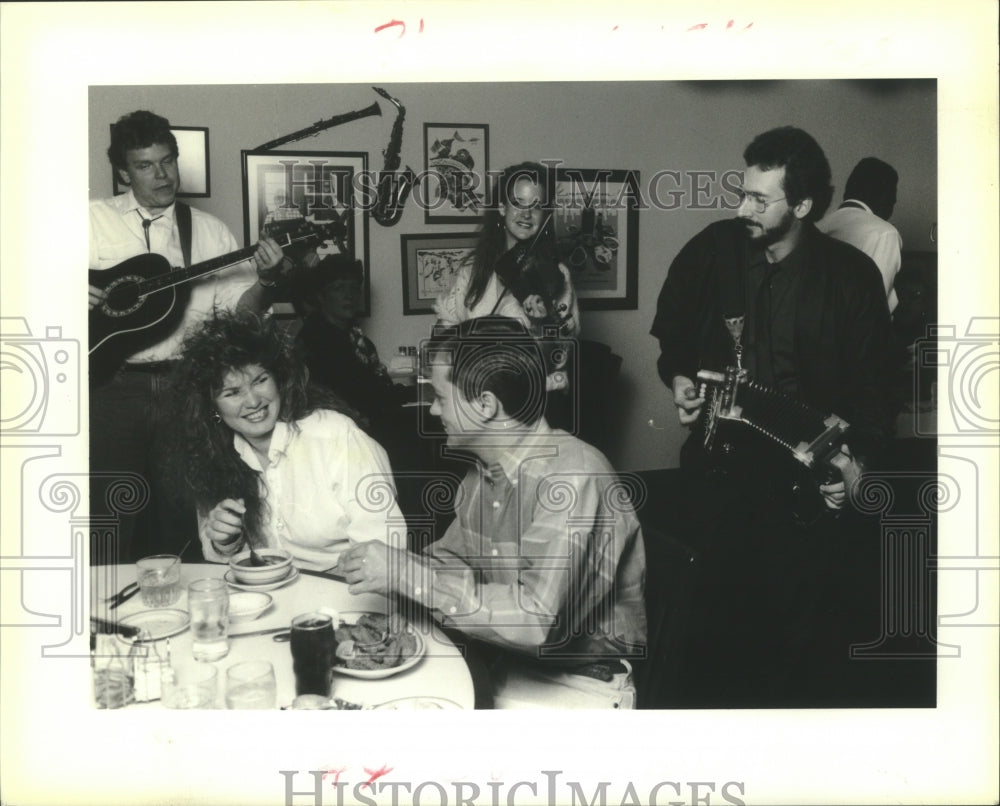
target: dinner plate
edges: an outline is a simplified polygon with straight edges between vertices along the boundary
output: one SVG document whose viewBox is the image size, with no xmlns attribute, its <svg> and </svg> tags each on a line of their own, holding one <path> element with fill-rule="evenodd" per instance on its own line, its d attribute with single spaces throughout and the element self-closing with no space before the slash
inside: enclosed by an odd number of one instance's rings
<svg viewBox="0 0 1000 806">
<path fill-rule="evenodd" d="M 356 678 L 372 680 L 386 678 L 401 673 L 410 669 L 420 662 L 426 651 L 426 647 L 423 636 L 412 628 L 408 623 L 403 629 L 408 631 L 416 638 L 416 647 L 414 653 L 400 664 L 393 667 L 369 670 L 353 669 L 337 663 L 332 668 L 335 673 Z M 352 611 L 340 614 L 340 621 L 346 624 L 354 624 L 365 612 Z M 372 611 L 369 615 L 385 615 Z"/>
<path fill-rule="evenodd" d="M 372 710 L 464 710 L 461 705 L 449 699 L 432 696 L 416 696 L 399 698 L 373 706 Z"/>
<path fill-rule="evenodd" d="M 229 585 L 240 590 L 265 592 L 277 589 L 289 584 L 299 577 L 299 570 L 293 565 L 289 574 L 285 577 L 279 580 L 267 583 L 255 584 L 240 583 L 231 570 L 226 571 L 224 578 Z"/>
<path fill-rule="evenodd" d="M 143 636 L 143 640 L 158 640 L 179 634 L 188 628 L 190 620 L 188 612 L 175 609 L 156 609 L 143 611 L 119 618 L 119 624 L 130 626 L 149 633 L 148 639 Z"/>
</svg>

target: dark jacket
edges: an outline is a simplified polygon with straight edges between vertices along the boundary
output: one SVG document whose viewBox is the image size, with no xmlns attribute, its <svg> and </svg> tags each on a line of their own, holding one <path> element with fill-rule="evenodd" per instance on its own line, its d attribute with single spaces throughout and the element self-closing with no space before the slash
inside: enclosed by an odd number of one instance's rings
<svg viewBox="0 0 1000 806">
<path fill-rule="evenodd" d="M 880 274 L 874 262 L 858 249 L 820 233 L 813 225 L 806 225 L 799 247 L 806 250 L 805 272 L 799 283 L 795 300 L 794 349 L 800 399 L 808 405 L 843 418 L 852 426 L 847 441 L 854 453 L 867 464 L 880 453 L 892 429 L 894 412 L 889 388 L 891 336 L 889 314 Z M 659 375 L 669 387 L 677 374 L 694 379 L 699 369 L 721 370 L 736 363 L 733 340 L 723 318 L 745 313 L 745 278 L 754 247 L 742 222 L 732 219 L 713 223 L 691 239 L 674 259 L 659 296 L 651 333 L 660 341 Z"/>
</svg>

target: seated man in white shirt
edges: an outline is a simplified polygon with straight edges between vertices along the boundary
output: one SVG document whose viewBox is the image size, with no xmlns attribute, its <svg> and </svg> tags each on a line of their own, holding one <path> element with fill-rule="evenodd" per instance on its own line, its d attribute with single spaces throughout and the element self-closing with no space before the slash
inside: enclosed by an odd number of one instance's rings
<svg viewBox="0 0 1000 806">
<path fill-rule="evenodd" d="M 645 557 L 641 529 L 621 479 L 599 451 L 563 431 L 550 428 L 544 417 L 546 367 L 542 349 L 518 320 L 486 316 L 446 329 L 427 349 L 434 400 L 430 413 L 440 417 L 449 447 L 475 457 L 456 499 L 456 517 L 444 535 L 419 556 L 374 542 L 360 544 L 342 553 L 339 565 L 354 593 L 399 594 L 426 608 L 445 626 L 492 648 L 489 678 L 495 707 L 635 707 L 628 657 L 641 657 L 647 635 L 643 596 Z"/>
<path fill-rule="evenodd" d="M 898 174 L 890 165 L 874 157 L 867 157 L 859 161 L 848 178 L 844 194 L 844 200 L 838 208 L 817 224 L 818 228 L 827 234 L 856 247 L 873 259 L 882 275 L 890 313 L 894 311 L 898 303 L 894 282 L 901 265 L 902 240 L 896 228 L 888 222 L 893 212 L 897 198 Z"/>
</svg>

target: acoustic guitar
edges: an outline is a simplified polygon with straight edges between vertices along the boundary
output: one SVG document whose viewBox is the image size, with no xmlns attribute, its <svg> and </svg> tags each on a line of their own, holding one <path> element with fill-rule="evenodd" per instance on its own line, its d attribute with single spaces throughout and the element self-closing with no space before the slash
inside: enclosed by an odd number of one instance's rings
<svg viewBox="0 0 1000 806">
<path fill-rule="evenodd" d="M 89 311 L 89 352 L 91 385 L 99 385 L 109 379 L 120 367 L 127 357 L 166 338 L 179 324 L 190 296 L 189 282 L 222 270 L 251 258 L 257 248 L 253 245 L 185 268 L 172 268 L 165 257 L 152 253 L 135 256 L 110 269 L 89 271 L 89 283 L 107 293 L 104 302 Z M 301 218 L 272 223 L 265 228 L 264 234 L 272 238 L 284 249 L 293 246 L 303 247 L 333 239 L 342 242 L 345 224 L 338 219 L 322 224 L 316 224 Z"/>
</svg>

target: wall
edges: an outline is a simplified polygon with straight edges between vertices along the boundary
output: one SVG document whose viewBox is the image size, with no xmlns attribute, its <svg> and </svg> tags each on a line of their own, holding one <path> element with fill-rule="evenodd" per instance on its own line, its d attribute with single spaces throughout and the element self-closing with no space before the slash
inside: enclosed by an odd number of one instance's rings
<svg viewBox="0 0 1000 806">
<path fill-rule="evenodd" d="M 877 156 L 895 166 L 901 177 L 894 221 L 908 249 L 935 250 L 928 233 L 937 218 L 936 85 L 934 81 L 811 81 L 446 84 L 397 84 L 384 87 L 407 107 L 402 150 L 402 164 L 423 169 L 423 122 L 489 123 L 490 168 L 498 168 L 527 159 L 559 159 L 569 167 L 633 169 L 646 179 L 661 170 L 722 172 L 742 168 L 741 151 L 756 133 L 778 125 L 795 124 L 815 135 L 831 161 L 838 204 L 847 175 L 860 157 Z M 380 169 L 395 112 L 366 85 L 288 85 L 91 87 L 90 95 L 89 148 L 91 198 L 111 194 L 111 172 L 105 156 L 109 123 L 139 107 L 154 110 L 179 126 L 207 126 L 210 131 L 211 197 L 192 201 L 227 222 L 239 240 L 243 231 L 240 152 L 332 116 L 365 108 L 378 99 L 384 116 L 364 118 L 282 147 L 287 150 L 368 151 L 370 168 Z M 658 293 L 670 261 L 688 238 L 712 221 L 732 214 L 722 209 L 695 209 L 706 197 L 687 193 L 679 209 L 646 209 L 639 214 L 639 310 L 583 313 L 584 337 L 608 343 L 623 357 L 618 448 L 608 453 L 620 470 L 642 470 L 676 466 L 679 446 L 686 434 L 679 428 L 667 392 L 654 373 L 658 346 L 648 334 Z M 399 234 L 472 230 L 474 226 L 423 225 L 423 212 L 410 202 L 397 226 L 388 229 L 370 222 L 372 315 L 364 327 L 386 358 L 401 344 L 416 344 L 430 332 L 432 316 L 403 316 Z"/>
</svg>

